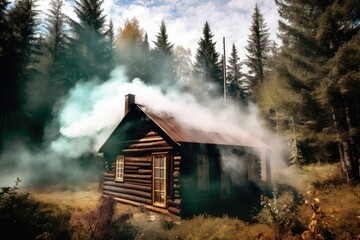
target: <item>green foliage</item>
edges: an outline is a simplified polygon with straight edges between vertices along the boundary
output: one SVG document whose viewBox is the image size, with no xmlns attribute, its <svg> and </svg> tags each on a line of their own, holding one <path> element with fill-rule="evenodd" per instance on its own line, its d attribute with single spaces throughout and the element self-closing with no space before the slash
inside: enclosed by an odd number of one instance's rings
<svg viewBox="0 0 360 240">
<path fill-rule="evenodd" d="M 250 34 L 248 38 L 248 44 L 246 48 L 247 52 L 246 56 L 245 63 L 249 69 L 246 76 L 249 84 L 249 91 L 253 101 L 256 101 L 256 98 L 258 85 L 264 82 L 265 77 L 267 56 L 269 52 L 270 48 L 270 43 L 268 30 L 262 14 L 258 5 L 255 3 L 254 12 L 252 16 L 252 21 L 250 29 Z"/>
<path fill-rule="evenodd" d="M 151 84 L 158 84 L 165 89 L 169 87 L 174 87 L 175 82 L 175 78 L 173 53 L 173 44 L 170 43 L 168 39 L 167 29 L 164 21 L 161 21 L 159 32 L 156 36 L 156 41 L 154 42 L 155 46 L 151 51 L 152 57 L 152 71 Z"/>
<path fill-rule="evenodd" d="M 233 43 L 231 54 L 230 52 L 230 56 L 228 59 L 226 79 L 227 79 L 227 89 L 228 95 L 234 99 L 239 100 L 243 104 L 245 104 L 247 99 L 247 91 L 246 82 L 241 71 L 241 66 L 240 59 L 238 54 L 238 50 L 236 48 L 234 44 Z"/>
<path fill-rule="evenodd" d="M 203 95 L 207 95 L 212 96 L 214 94 L 218 96 L 223 93 L 223 85 L 221 73 L 221 69 L 219 65 L 219 54 L 216 50 L 215 46 L 215 42 L 213 42 L 213 35 L 210 28 L 208 22 L 205 22 L 203 29 L 203 37 L 199 39 L 198 45 L 199 45 L 195 56 L 194 73 L 197 78 L 199 82 L 200 90 L 199 90 Z M 214 85 L 214 90 L 210 85 Z"/>
<path fill-rule="evenodd" d="M 297 203 L 293 192 L 285 192 L 280 196 L 277 188 L 274 188 L 272 194 L 272 199 L 264 195 L 261 196 L 261 205 L 263 208 L 259 214 L 254 217 L 254 219 L 262 223 L 272 224 L 276 224 L 279 229 L 280 233 L 284 233 L 288 231 L 293 231 L 296 233 L 301 228 L 301 224 L 297 219 L 298 209 L 298 203 Z"/>
<path fill-rule="evenodd" d="M 2 187 L 0 193 L 0 230 L 4 236 L 9 236 L 13 239 L 46 239 L 50 240 L 62 239 L 64 240 L 71 239 L 72 230 L 70 226 L 70 213 L 64 213 L 60 212 L 53 206 L 32 199 L 29 194 L 18 193 L 18 186 L 21 181 L 18 178 L 14 187 Z"/>
</svg>

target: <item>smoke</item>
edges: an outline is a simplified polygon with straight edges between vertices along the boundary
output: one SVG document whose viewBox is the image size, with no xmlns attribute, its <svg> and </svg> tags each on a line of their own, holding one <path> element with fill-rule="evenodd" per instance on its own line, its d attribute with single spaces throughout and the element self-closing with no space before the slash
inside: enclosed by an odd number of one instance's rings
<svg viewBox="0 0 360 240">
<path fill-rule="evenodd" d="M 219 122 L 226 127 L 220 131 L 230 134 L 236 134 L 234 126 L 247 130 L 250 134 L 264 141 L 273 148 L 272 165 L 273 167 L 281 163 L 280 157 L 283 151 L 283 146 L 273 133 L 264 128 L 258 117 L 258 112 L 256 106 L 250 106 L 245 109 L 240 109 L 238 105 L 229 101 L 224 103 L 223 99 L 212 99 L 208 102 L 199 102 L 197 98 L 189 93 L 181 92 L 175 89 L 164 90 L 156 86 L 145 85 L 140 79 L 128 80 L 123 67 L 118 67 L 112 71 L 109 79 L 105 83 L 96 78 L 85 82 L 79 81 L 69 93 L 54 106 L 55 120 L 46 127 L 46 137 L 49 144 L 43 149 L 30 150 L 24 144 L 14 144 L 12 150 L 4 153 L 0 162 L 1 184 L 12 184 L 17 177 L 30 184 L 43 183 L 49 183 L 50 178 L 54 183 L 69 180 L 85 180 L 92 176 L 93 168 L 98 167 L 97 174 L 103 170 L 102 160 L 96 159 L 98 165 L 90 165 L 90 160 L 109 136 L 124 115 L 124 96 L 130 93 L 136 95 L 136 103 L 147 105 L 157 111 L 165 111 L 171 113 L 179 120 L 196 128 L 206 131 L 218 131 Z M 222 153 L 229 155 L 224 169 L 238 169 L 229 173 L 236 179 L 237 171 L 245 171 L 239 159 L 229 153 Z M 81 162 L 73 160 L 79 158 L 84 158 Z"/>
</svg>

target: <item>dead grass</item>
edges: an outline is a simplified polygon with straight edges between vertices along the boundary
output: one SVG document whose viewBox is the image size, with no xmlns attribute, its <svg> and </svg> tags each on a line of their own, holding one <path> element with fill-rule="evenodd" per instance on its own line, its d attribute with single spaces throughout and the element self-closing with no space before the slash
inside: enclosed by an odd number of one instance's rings
<svg viewBox="0 0 360 240">
<path fill-rule="evenodd" d="M 299 168 L 292 167 L 288 169 L 273 173 L 273 179 L 276 184 L 284 184 L 295 188 L 306 198 L 306 192 L 312 188 L 316 188 L 319 192 L 319 198 L 327 218 L 329 228 L 336 238 L 333 239 L 345 240 L 360 239 L 360 185 L 356 186 L 350 186 L 346 184 L 343 178 L 340 174 L 337 164 L 315 164 Z M 139 240 L 166 239 L 228 239 L 300 239 L 300 235 L 294 236 L 285 233 L 280 236 L 276 225 L 271 225 L 263 223 L 254 224 L 250 224 L 243 221 L 225 216 L 221 218 L 217 218 L 209 216 L 198 216 L 188 220 L 175 220 L 163 215 L 158 214 L 147 211 L 140 208 L 118 203 L 116 207 L 116 214 L 119 215 L 126 213 L 131 213 L 133 217 L 131 223 L 137 230 L 137 235 L 135 239 Z M 97 208 L 101 194 L 97 183 L 91 183 L 86 188 L 76 189 L 60 189 L 53 188 L 28 191 L 38 200 L 58 205 L 61 209 L 72 212 L 72 222 L 79 219 L 91 211 Z M 303 203 L 299 207 L 298 219 L 305 228 L 308 225 L 312 214 L 311 209 Z"/>
</svg>

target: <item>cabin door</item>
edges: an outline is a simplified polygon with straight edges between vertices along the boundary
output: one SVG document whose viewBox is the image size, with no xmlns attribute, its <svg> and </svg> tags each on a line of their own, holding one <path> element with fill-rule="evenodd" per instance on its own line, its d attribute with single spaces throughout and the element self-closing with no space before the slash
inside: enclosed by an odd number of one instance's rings
<svg viewBox="0 0 360 240">
<path fill-rule="evenodd" d="M 162 207 L 166 207 L 166 155 L 154 155 L 153 158 L 153 205 L 156 206 Z"/>
</svg>

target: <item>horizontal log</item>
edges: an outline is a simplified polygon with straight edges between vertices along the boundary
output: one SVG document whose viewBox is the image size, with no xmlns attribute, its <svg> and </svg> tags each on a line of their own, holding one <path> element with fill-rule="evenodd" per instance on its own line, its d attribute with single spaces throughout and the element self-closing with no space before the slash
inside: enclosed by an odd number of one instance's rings
<svg viewBox="0 0 360 240">
<path fill-rule="evenodd" d="M 150 170 L 148 169 L 138 169 L 138 173 L 143 174 L 151 174 L 152 172 L 151 168 Z"/>
<path fill-rule="evenodd" d="M 181 160 L 181 156 L 174 156 L 174 158 L 173 156 L 174 160 Z"/>
<path fill-rule="evenodd" d="M 161 147 L 145 148 L 140 148 L 128 149 L 124 149 L 123 152 L 128 153 L 134 152 L 138 152 L 155 151 L 165 151 L 170 150 L 173 148 L 169 146 L 170 147 Z"/>
<path fill-rule="evenodd" d="M 113 177 L 114 178 L 115 177 L 115 173 L 108 173 L 107 171 L 104 175 L 104 177 Z"/>
<path fill-rule="evenodd" d="M 169 199 L 167 201 L 168 205 L 173 206 L 177 208 L 180 208 L 181 200 L 182 199 L 177 199 L 173 200 Z"/>
<path fill-rule="evenodd" d="M 124 180 L 128 183 L 138 184 L 142 184 L 146 186 L 149 185 L 151 185 L 152 181 L 152 180 L 136 179 L 126 179 Z"/>
<path fill-rule="evenodd" d="M 152 175 L 135 174 L 134 174 L 124 174 L 124 178 L 129 179 L 151 179 L 152 177 Z"/>
<path fill-rule="evenodd" d="M 174 166 L 174 171 L 180 171 L 180 167 L 176 166 L 175 168 Z"/>
<path fill-rule="evenodd" d="M 139 168 L 139 166 L 125 166 L 125 170 L 126 169 L 138 170 Z"/>
<path fill-rule="evenodd" d="M 180 166 L 180 161 L 174 161 L 174 166 Z"/>
<path fill-rule="evenodd" d="M 125 166 L 140 166 L 149 167 L 151 166 L 151 162 L 129 162 L 125 161 Z"/>
<path fill-rule="evenodd" d="M 178 216 L 180 216 L 181 210 L 177 208 L 172 207 L 168 207 L 168 210 L 169 212 Z"/>
<path fill-rule="evenodd" d="M 125 169 L 124 172 L 126 174 L 134 174 L 138 173 L 138 169 Z"/>
<path fill-rule="evenodd" d="M 110 186 L 103 186 L 103 188 L 104 190 L 113 192 L 120 193 L 128 194 L 151 199 L 151 193 L 137 190 L 130 189 L 126 188 Z"/>
<path fill-rule="evenodd" d="M 173 187 L 175 189 L 180 189 L 180 184 L 174 184 Z"/>
<path fill-rule="evenodd" d="M 119 193 L 108 191 L 103 191 L 104 194 L 120 198 L 134 201 L 147 204 L 151 204 L 152 202 L 152 200 L 147 198 L 139 197 L 131 195 Z"/>
<path fill-rule="evenodd" d="M 139 148 L 156 147 L 169 146 L 169 145 L 166 141 L 162 140 L 160 141 L 155 141 L 147 142 L 135 143 L 128 146 L 128 148 Z"/>
<path fill-rule="evenodd" d="M 176 198 L 180 198 L 180 194 L 175 193 L 174 196 Z"/>
<path fill-rule="evenodd" d="M 151 192 L 152 190 L 151 186 L 144 186 L 136 184 L 133 184 L 121 182 L 108 181 L 104 181 L 103 184 L 105 186 L 113 186 L 127 188 L 131 189 L 140 190 L 144 191 Z"/>
<path fill-rule="evenodd" d="M 156 212 L 161 214 L 165 214 L 165 215 L 169 214 L 169 211 L 166 209 L 158 208 L 150 205 L 146 205 L 136 202 L 129 200 L 119 198 L 115 197 L 114 196 L 114 200 L 118 201 L 118 202 L 131 205 L 136 207 L 140 207 L 140 206 L 144 207 L 150 211 Z"/>
<path fill-rule="evenodd" d="M 125 163 L 129 161 L 133 162 L 132 161 L 138 162 L 136 161 L 145 162 L 151 162 L 151 157 L 149 156 L 127 156 L 126 155 L 125 160 L 126 158 Z"/>
<path fill-rule="evenodd" d="M 104 177 L 104 179 L 103 177 L 104 181 L 114 181 L 114 178 L 116 177 Z"/>
</svg>

